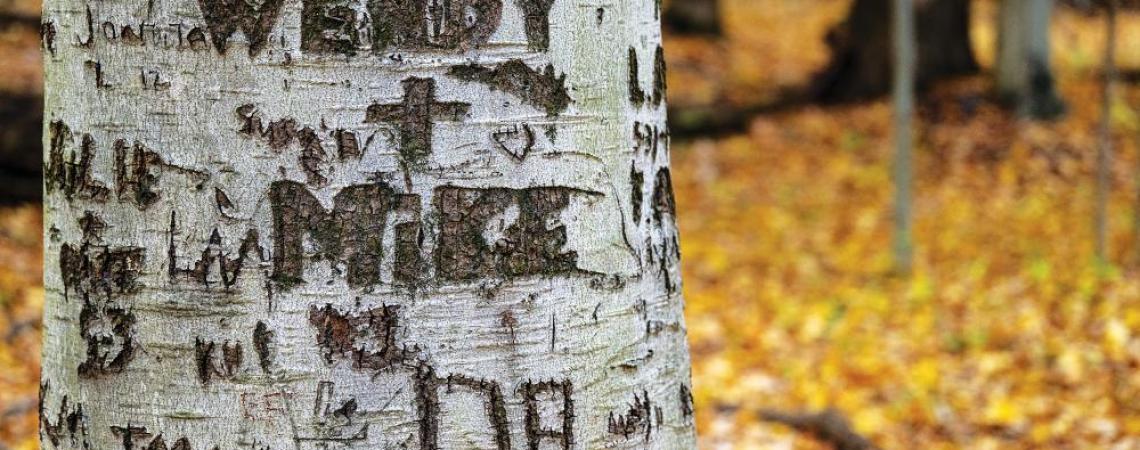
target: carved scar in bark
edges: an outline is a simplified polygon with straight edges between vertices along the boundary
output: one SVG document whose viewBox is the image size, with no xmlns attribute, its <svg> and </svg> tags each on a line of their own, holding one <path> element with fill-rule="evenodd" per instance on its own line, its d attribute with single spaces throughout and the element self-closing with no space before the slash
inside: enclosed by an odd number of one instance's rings
<svg viewBox="0 0 1140 450">
<path fill-rule="evenodd" d="M 240 339 L 224 340 L 220 344 L 216 341 L 195 337 L 194 348 L 195 371 L 198 379 L 202 385 L 208 385 L 215 378 L 231 380 L 242 372 L 245 358 L 244 348 Z M 264 321 L 258 321 L 251 332 L 251 339 L 257 358 L 258 365 L 263 373 L 270 374 L 274 366 L 275 342 L 275 334 Z"/>
<path fill-rule="evenodd" d="M 573 386 L 569 380 L 559 381 L 550 380 L 537 382 L 526 382 L 519 388 L 524 399 L 525 411 L 525 427 L 527 438 L 527 450 L 540 450 L 543 442 L 553 441 L 556 446 L 562 450 L 571 450 L 574 445 L 574 435 L 573 428 L 575 416 L 573 398 Z M 562 422 L 552 427 L 542 423 L 542 416 L 539 411 L 539 397 L 549 396 L 552 400 L 561 404 L 561 412 Z"/>
<path fill-rule="evenodd" d="M 440 120 L 458 121 L 469 112 L 470 104 L 459 102 L 436 102 L 436 82 L 432 79 L 414 77 L 403 80 L 404 98 L 400 104 L 375 104 L 368 106 L 364 123 L 394 123 L 399 134 L 399 153 L 403 164 L 408 168 L 421 168 L 432 151 L 434 122 Z"/>
<path fill-rule="evenodd" d="M 240 342 L 224 341 L 220 346 L 214 341 L 208 341 L 195 337 L 195 354 L 196 370 L 199 381 L 204 385 L 209 384 L 213 378 L 228 379 L 234 378 L 241 369 L 243 360 L 243 349 Z M 220 348 L 220 352 L 215 351 Z"/>
<path fill-rule="evenodd" d="M 504 152 L 517 162 L 521 163 L 525 160 L 535 143 L 535 137 L 533 129 L 528 124 L 524 123 L 520 125 L 516 124 L 502 129 L 492 134 L 492 138 L 502 151 Z"/>
<path fill-rule="evenodd" d="M 314 186 L 323 186 L 329 181 L 322 172 L 322 164 L 326 162 L 328 156 L 316 131 L 310 126 L 301 127 L 296 119 L 289 117 L 270 122 L 265 126 L 254 104 L 245 104 L 238 107 L 235 112 L 243 124 L 238 133 L 248 136 L 263 139 L 273 152 L 280 152 L 294 142 L 298 143 L 300 150 L 298 162 L 306 177 L 307 183 Z M 353 154 L 353 150 L 343 147 L 356 144 L 355 135 L 345 136 L 344 131 L 338 131 L 337 139 L 340 156 L 342 160 Z"/>
<path fill-rule="evenodd" d="M 466 188 L 451 186 L 436 187 L 434 200 L 436 211 L 440 218 L 440 232 L 435 258 L 437 276 L 446 280 L 480 280 L 499 277 L 503 278 L 574 273 L 586 273 L 577 267 L 577 252 L 563 250 L 568 241 L 565 225 L 548 226 L 559 221 L 559 214 L 568 206 L 572 194 L 601 195 L 601 193 L 564 187 L 541 187 L 515 190 L 502 188 Z M 487 235 L 488 224 L 512 212 L 517 217 L 496 235 Z"/>
<path fill-rule="evenodd" d="M 240 29 L 249 42 L 249 56 L 254 57 L 266 45 L 270 31 L 279 14 L 283 0 L 267 0 L 263 2 L 255 9 L 254 3 L 241 0 L 199 0 L 198 5 L 207 24 L 211 40 L 219 53 L 224 54 L 226 50 L 229 38 Z"/>
<path fill-rule="evenodd" d="M 64 150 L 74 139 L 71 130 L 62 121 L 54 121 L 49 126 L 50 146 L 48 160 L 45 169 L 45 189 L 47 193 L 61 192 L 68 200 L 79 199 L 103 203 L 110 197 L 111 189 L 93 178 L 93 162 L 97 148 L 96 140 L 89 134 L 82 134 L 79 152 L 71 151 L 65 159 Z M 167 162 L 157 153 L 136 142 L 129 146 L 125 139 L 117 139 L 112 146 L 114 159 L 113 166 L 115 198 L 122 202 L 128 202 L 143 210 L 158 201 L 160 194 L 157 188 L 161 173 L 167 171 L 179 173 L 187 177 L 196 189 L 201 189 L 210 176 L 201 171 L 178 166 Z"/>
<path fill-rule="evenodd" d="M 668 129 L 658 125 L 635 121 L 633 127 L 634 150 L 650 157 L 651 161 L 657 161 L 659 153 L 667 152 L 669 147 L 670 135 Z"/>
<path fill-rule="evenodd" d="M 83 233 L 83 243 L 77 247 L 70 244 L 63 244 L 59 257 L 59 265 L 64 287 L 64 298 L 69 299 L 71 292 L 78 293 L 83 302 L 79 319 L 80 333 L 86 344 L 86 359 L 77 367 L 78 376 L 85 378 L 95 378 L 103 375 L 122 372 L 126 366 L 133 358 L 137 345 L 134 340 L 134 327 L 136 319 L 133 313 L 116 302 L 117 297 L 137 292 L 141 287 L 138 281 L 144 264 L 145 250 L 139 247 L 113 247 L 101 244 L 103 231 L 108 225 L 92 212 L 88 212 L 78 221 Z"/>
<path fill-rule="evenodd" d="M 113 145 L 116 194 L 119 200 L 133 203 L 140 209 L 145 209 L 156 202 L 161 197 L 157 187 L 162 172 L 167 171 L 181 174 L 191 180 L 195 189 L 201 189 L 210 177 L 205 172 L 172 164 L 166 161 L 156 152 L 145 147 L 137 141 L 129 146 L 125 139 L 117 139 Z"/>
<path fill-rule="evenodd" d="M 115 247 L 102 244 L 102 232 L 107 226 L 97 215 L 89 211 L 78 221 L 83 233 L 83 241 L 80 245 L 62 244 L 59 256 L 59 268 L 63 279 L 65 300 L 72 291 L 85 296 L 94 296 L 105 301 L 118 296 L 137 292 L 141 286 L 138 281 L 141 275 L 145 260 L 145 249 L 131 246 Z"/>
<path fill-rule="evenodd" d="M 53 121 L 49 126 L 49 156 L 44 171 L 46 193 L 62 192 L 68 200 L 75 198 L 100 202 L 105 202 L 111 190 L 92 177 L 92 162 L 95 151 L 94 139 L 88 134 L 83 134 L 79 154 L 73 150 L 65 158 L 64 149 L 74 138 L 68 126 L 61 121 Z"/>
<path fill-rule="evenodd" d="M 123 450 L 196 450 L 192 445 L 190 440 L 184 436 L 174 441 L 172 445 L 168 447 L 165 438 L 161 432 L 156 435 L 148 430 L 146 427 L 128 424 L 125 426 L 111 426 L 110 428 L 113 434 L 119 438 Z M 219 446 L 212 446 L 211 450 L 218 450 Z M 148 442 L 145 446 L 141 446 L 141 442 Z M 149 438 L 149 442 L 145 440 Z"/>
<path fill-rule="evenodd" d="M 206 245 L 199 257 L 189 268 L 180 266 L 175 241 L 177 218 L 176 211 L 171 211 L 167 254 L 168 260 L 168 275 L 172 281 L 190 280 L 207 287 L 219 285 L 228 291 L 236 284 L 250 256 L 256 256 L 254 262 L 266 260 L 264 249 L 259 245 L 259 235 L 256 229 L 247 230 L 245 237 L 240 241 L 239 247 L 234 254 L 224 251 L 222 234 L 215 228 L 212 232 Z"/>
<path fill-rule="evenodd" d="M 544 111 L 550 117 L 556 116 L 565 111 L 571 102 L 566 86 L 566 75 L 556 76 L 553 65 L 548 65 L 541 71 L 530 68 L 526 63 L 518 59 L 513 59 L 494 68 L 490 68 L 473 64 L 452 67 L 447 74 L 464 81 L 475 82 L 486 85 L 495 90 L 500 90 L 518 98 L 524 103 Z"/>
<path fill-rule="evenodd" d="M 279 181 L 272 184 L 270 194 L 274 231 L 273 278 L 285 288 L 301 283 L 306 260 L 323 259 L 344 263 L 348 285 L 356 287 L 380 284 L 385 230 L 392 226 L 395 235 L 394 279 L 402 284 L 422 282 L 420 266 L 426 259 L 421 257 L 420 201 L 418 196 L 398 193 L 383 183 L 348 186 L 334 196 L 332 210 L 328 210 L 299 182 Z M 439 186 L 434 193 L 435 212 L 440 218 L 433 261 L 438 281 L 464 281 L 580 273 L 590 273 L 577 267 L 577 252 L 564 250 L 568 240 L 565 225 L 556 225 L 574 195 L 601 196 L 598 192 L 565 187 L 540 187 L 521 189 Z M 303 245 L 305 235 L 311 238 L 314 252 L 308 252 Z M 405 212 L 412 217 L 399 223 L 394 212 Z"/>
<path fill-rule="evenodd" d="M 366 3 L 366 14 L 360 16 L 351 8 L 333 0 L 304 0 L 302 4 L 300 27 L 301 51 L 308 53 L 332 53 L 354 55 L 362 46 L 361 30 L 369 27 L 372 51 L 378 53 L 396 49 L 417 50 L 465 50 L 485 44 L 500 27 L 504 0 L 454 0 L 447 2 L 424 0 L 379 0 Z M 221 54 L 225 54 L 230 37 L 240 30 L 249 42 L 249 56 L 256 56 L 267 46 L 273 27 L 279 16 L 283 2 L 279 0 L 268 0 L 255 7 L 254 3 L 237 0 L 197 0 L 215 49 Z M 549 46 L 549 13 L 555 0 L 515 0 L 525 20 L 524 26 L 529 49 L 544 52 Z M 94 35 L 90 19 L 88 25 L 90 37 L 80 44 L 89 45 Z"/>
<path fill-rule="evenodd" d="M 454 0 L 447 2 L 424 0 L 397 1 L 387 0 L 369 2 L 367 6 L 371 24 L 359 22 L 353 11 L 334 1 L 326 0 L 309 0 L 304 2 L 301 27 L 302 50 L 317 53 L 355 54 L 361 44 L 360 34 L 355 30 L 370 25 L 373 52 L 377 53 L 397 49 L 420 50 L 445 49 L 469 49 L 485 44 L 501 24 L 503 0 Z M 516 4 L 525 20 L 524 24 L 529 50 L 546 51 L 549 46 L 549 16 L 554 0 L 515 0 Z"/>
<path fill-rule="evenodd" d="M 441 408 L 439 395 L 441 390 L 448 393 L 460 388 L 483 395 L 485 409 L 494 437 L 497 450 L 511 450 L 509 425 L 504 398 L 499 383 L 489 380 L 454 374 L 443 377 L 437 376 L 433 368 L 423 363 L 416 370 L 414 377 L 418 413 L 420 417 L 419 425 L 421 450 L 440 450 L 439 435 Z"/>
<path fill-rule="evenodd" d="M 54 423 L 50 415 L 46 402 L 51 389 L 50 383 L 44 381 L 41 385 L 39 397 L 39 413 L 40 435 L 41 442 L 46 445 L 49 441 L 54 448 L 61 448 L 61 443 L 66 439 L 70 444 L 69 448 L 79 448 L 85 450 L 91 450 L 91 444 L 88 437 L 88 426 L 87 419 L 82 403 L 70 404 L 68 394 L 62 397 Z"/>
<path fill-rule="evenodd" d="M 397 193 L 386 184 L 380 183 L 349 186 L 335 195 L 332 211 L 325 209 L 313 194 L 300 183 L 279 180 L 271 185 L 269 198 L 271 204 L 274 234 L 273 261 L 273 279 L 282 286 L 289 287 L 303 282 L 302 276 L 307 255 L 303 244 L 305 235 L 310 236 L 317 251 L 316 258 L 343 262 L 347 265 L 346 280 L 350 286 L 366 286 L 379 284 L 384 232 L 389 223 L 389 214 L 398 211 L 411 211 L 418 217 L 418 196 Z M 410 252 L 396 248 L 396 266 L 414 265 L 416 261 L 402 260 L 418 258 L 418 252 Z M 408 274 L 397 271 L 397 277 Z"/>
<path fill-rule="evenodd" d="M 668 168 L 659 168 L 656 175 L 652 203 L 653 217 L 658 228 L 664 231 L 659 245 L 650 248 L 650 254 L 657 252 L 658 270 L 667 292 L 671 294 L 677 292 L 679 287 L 679 275 L 674 272 L 681 258 L 676 227 L 674 223 L 676 209 L 670 173 Z"/>
<path fill-rule="evenodd" d="M 354 426 L 354 419 L 365 414 L 361 409 L 355 397 L 350 397 L 346 400 L 340 401 L 335 398 L 335 381 L 320 381 L 317 386 L 314 402 L 313 416 L 318 420 L 315 436 L 300 436 L 298 440 L 324 443 L 329 442 L 349 443 L 354 442 L 368 442 L 370 424 L 366 422 L 358 426 Z"/>
<path fill-rule="evenodd" d="M 654 57 L 654 69 L 652 87 L 652 91 L 648 94 L 641 88 L 638 57 L 635 47 L 630 47 L 628 52 L 629 100 L 636 107 L 644 106 L 648 101 L 653 107 L 660 107 L 664 102 L 667 88 L 666 80 L 664 52 L 662 46 L 657 46 Z"/>
<path fill-rule="evenodd" d="M 623 414 L 616 415 L 611 412 L 608 421 L 608 433 L 621 436 L 627 439 L 640 434 L 644 437 L 645 442 L 649 442 L 653 431 L 664 423 L 664 416 L 662 408 L 652 403 L 647 392 L 643 392 L 640 396 L 635 393 L 633 402 L 629 404 L 627 411 Z"/>
<path fill-rule="evenodd" d="M 399 324 L 398 312 L 399 306 L 382 306 L 357 313 L 343 313 L 329 304 L 319 308 L 313 305 L 309 311 L 309 323 L 318 329 L 317 344 L 322 350 L 326 362 L 331 364 L 336 359 L 346 358 L 351 360 L 354 368 L 378 371 L 390 368 L 397 365 L 414 361 L 419 348 L 408 348 L 400 346 L 397 342 L 397 335 Z"/>
<path fill-rule="evenodd" d="M 273 367 L 274 353 L 276 349 L 274 346 L 275 332 L 269 329 L 267 325 L 262 321 L 258 321 L 253 332 L 253 344 L 258 357 L 259 366 L 264 373 L 270 373 Z"/>
<path fill-rule="evenodd" d="M 311 306 L 309 312 L 309 323 L 317 329 L 316 339 L 328 365 L 340 360 L 350 360 L 354 369 L 376 372 L 392 370 L 406 370 L 413 379 L 418 414 L 421 449 L 440 450 L 440 417 L 443 413 L 440 397 L 460 389 L 483 396 L 488 421 L 498 450 L 511 450 L 509 421 L 502 390 L 498 382 L 459 374 L 437 375 L 436 370 L 424 360 L 425 356 L 418 346 L 400 343 L 399 306 L 386 305 L 355 311 L 343 311 L 327 303 L 324 307 Z M 572 449 L 574 440 L 574 421 L 573 388 L 570 380 L 556 381 L 524 382 L 518 390 L 524 401 L 528 450 L 538 450 L 543 442 L 553 441 L 562 450 Z M 359 405 L 351 399 L 332 410 L 333 382 L 321 382 L 318 386 L 317 402 L 314 413 L 323 417 L 338 415 L 349 424 Z M 561 407 L 561 424 L 543 424 L 539 404 L 544 401 L 552 401 Z M 366 426 L 359 431 L 367 433 Z"/>
<path fill-rule="evenodd" d="M 541 51 L 546 51 L 549 47 L 549 14 L 555 0 L 515 0 L 516 5 L 522 10 L 525 21 L 525 31 L 530 49 Z"/>
</svg>

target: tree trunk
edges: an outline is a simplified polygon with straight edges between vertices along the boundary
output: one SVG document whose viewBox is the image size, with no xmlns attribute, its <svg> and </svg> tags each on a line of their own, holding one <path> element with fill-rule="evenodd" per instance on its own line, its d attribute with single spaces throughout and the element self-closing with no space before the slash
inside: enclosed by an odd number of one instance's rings
<svg viewBox="0 0 1140 450">
<path fill-rule="evenodd" d="M 894 121 L 893 125 L 895 150 L 893 162 L 892 179 L 895 191 L 893 210 L 894 227 L 893 242 L 894 261 L 899 274 L 910 275 L 913 264 L 912 222 L 911 206 L 912 200 L 912 122 L 914 99 L 915 40 L 914 5 L 913 0 L 894 0 L 893 29 L 895 58 L 893 92 Z"/>
<path fill-rule="evenodd" d="M 888 22 L 892 16 L 891 0 L 855 0 L 844 22 L 832 29 L 826 39 L 833 55 L 830 63 L 814 80 L 813 89 L 816 99 L 827 102 L 858 100 L 883 95 L 891 90 L 893 60 L 891 28 Z M 977 72 L 978 66 L 972 52 L 969 35 L 970 4 L 968 0 L 929 0 L 916 5 L 916 18 L 917 60 L 914 70 L 917 87 L 921 89 L 937 79 Z"/>
<path fill-rule="evenodd" d="M 46 64 L 45 141 L 46 290 L 41 439 L 46 449 L 112 450 L 311 449 L 681 449 L 695 446 L 664 103 L 664 61 L 654 0 L 637 0 L 595 7 L 563 0 L 416 0 L 261 2 L 210 0 L 140 3 L 51 0 L 45 6 L 42 32 Z"/>
<path fill-rule="evenodd" d="M 1046 119 L 1064 114 L 1065 106 L 1057 95 L 1050 62 L 1049 28 L 1053 5 L 1053 0 L 1007 0 L 1001 2 L 999 13 L 999 35 L 995 73 L 997 90 L 1000 97 L 1022 115 L 1033 118 Z"/>
<path fill-rule="evenodd" d="M 1108 204 L 1111 193 L 1113 148 L 1112 143 L 1112 106 L 1116 73 L 1115 55 L 1117 36 L 1117 11 L 1115 0 L 1106 0 L 1104 4 L 1106 15 L 1106 40 L 1103 59 L 1103 73 L 1100 126 L 1098 130 L 1097 179 L 1094 211 L 1095 241 L 1095 250 L 1098 263 L 1110 264 L 1109 254 L 1109 233 Z"/>
<path fill-rule="evenodd" d="M 665 13 L 664 22 L 671 31 L 680 34 L 720 36 L 723 32 L 721 16 L 720 0 L 673 0 L 668 3 Z"/>
</svg>

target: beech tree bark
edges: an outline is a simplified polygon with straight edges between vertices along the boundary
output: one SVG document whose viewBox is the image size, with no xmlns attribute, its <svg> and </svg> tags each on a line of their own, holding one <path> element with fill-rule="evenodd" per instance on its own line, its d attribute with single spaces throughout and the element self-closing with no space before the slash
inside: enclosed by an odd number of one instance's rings
<svg viewBox="0 0 1140 450">
<path fill-rule="evenodd" d="M 362 449 L 693 449 L 693 416 L 665 115 L 665 82 L 658 13 L 653 0 L 590 3 L 557 0 L 310 0 L 126 2 L 48 0 L 41 29 L 46 67 L 45 134 L 45 321 L 40 433 L 44 448 L 93 450 Z"/>
<path fill-rule="evenodd" d="M 1054 0 L 1007 0 L 1001 2 L 999 13 L 999 33 L 995 73 L 998 95 L 1021 114 L 1032 118 L 1047 119 L 1064 114 L 1065 105 L 1056 93 L 1055 82 L 1051 67 L 1049 30 Z"/>
</svg>

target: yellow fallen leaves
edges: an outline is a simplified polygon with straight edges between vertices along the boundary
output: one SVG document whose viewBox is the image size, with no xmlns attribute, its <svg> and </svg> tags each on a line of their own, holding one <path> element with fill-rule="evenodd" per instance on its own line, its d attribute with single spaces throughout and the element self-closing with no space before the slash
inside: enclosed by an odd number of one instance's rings
<svg viewBox="0 0 1140 450">
<path fill-rule="evenodd" d="M 1074 116 L 1054 125 L 1023 125 L 1002 117 L 1009 134 L 997 138 L 969 121 L 929 124 L 921 151 L 917 210 L 918 268 L 910 279 L 894 277 L 889 264 L 889 186 L 883 173 L 890 153 L 885 109 L 870 105 L 842 108 L 830 113 L 808 110 L 760 119 L 748 136 L 720 141 L 715 153 L 692 154 L 678 147 L 675 159 L 697 401 L 702 432 L 711 424 L 736 424 L 733 448 L 751 448 L 751 412 L 758 408 L 803 409 L 837 408 L 885 449 L 974 449 L 1099 448 L 1133 444 L 1130 438 L 1140 422 L 1140 409 L 1130 406 L 1140 393 L 1135 367 L 1140 367 L 1140 276 L 1126 267 L 1102 267 L 1091 260 L 1091 177 L 1091 117 Z M 1114 260 L 1125 262 L 1131 251 L 1131 172 L 1137 147 L 1132 136 L 1117 134 L 1119 152 L 1113 201 Z M 839 152 L 835 143 L 848 138 L 817 132 L 827 120 L 831 129 L 860 134 L 862 145 Z M 699 178 L 687 170 L 698 156 L 714 166 L 717 178 Z M 1097 85 L 1086 83 L 1066 92 L 1070 99 L 1088 95 Z M 957 96 L 978 88 L 974 80 L 949 89 Z M 1008 152 L 992 150 L 992 139 L 1008 139 Z M 794 448 L 810 448 L 813 444 L 797 437 Z"/>
<path fill-rule="evenodd" d="M 1107 320 L 1105 327 L 1104 339 L 1103 340 L 1104 352 L 1107 357 L 1115 359 L 1124 357 L 1125 348 L 1131 338 L 1131 331 L 1126 327 L 1122 321 L 1116 318 L 1112 318 Z"/>
<path fill-rule="evenodd" d="M 1140 279 L 1140 237 L 1132 234 L 1135 177 L 1140 166 L 1140 85 L 1121 85 L 1111 110 L 1115 148 L 1110 205 L 1112 266 L 1093 261 L 1092 197 L 1100 91 L 1097 81 L 1103 19 L 1062 9 L 1052 22 L 1058 82 L 1071 113 L 1056 123 L 1029 123 L 1013 118 L 989 101 L 989 81 L 982 75 L 940 86 L 921 104 L 916 137 L 916 272 L 905 280 L 891 274 L 890 107 L 885 101 L 826 109 L 812 107 L 758 118 L 743 135 L 675 147 L 674 164 L 699 424 L 703 448 L 819 448 L 819 444 L 797 435 L 790 443 L 770 438 L 787 430 L 755 421 L 757 408 L 806 409 L 836 407 L 884 449 L 951 449 L 1140 448 Z M 774 96 L 784 86 L 802 84 L 826 59 L 821 32 L 841 17 L 847 1 L 724 1 L 729 33 L 724 43 L 676 38 L 665 43 L 670 63 L 670 104 L 734 105 Z M 992 63 L 996 1 L 975 2 L 972 37 L 983 66 Z M 1122 66 L 1136 69 L 1140 13 L 1123 14 L 1118 58 Z"/>
<path fill-rule="evenodd" d="M 41 223 L 39 207 L 0 207 L 0 448 L 19 450 L 38 448 L 37 424 L 39 372 L 40 330 L 39 325 L 43 302 L 43 291 L 41 285 Z"/>
<path fill-rule="evenodd" d="M 918 244 L 916 273 L 904 279 L 893 274 L 890 262 L 889 110 L 881 102 L 823 110 L 810 108 L 758 119 L 747 135 L 721 139 L 712 151 L 694 152 L 678 145 L 674 159 L 699 426 L 705 448 L 761 448 L 784 428 L 757 422 L 753 413 L 760 408 L 795 410 L 834 407 L 844 412 L 855 427 L 885 449 L 940 449 L 1137 448 L 1140 384 L 1140 272 L 1130 268 L 1137 241 L 1131 233 L 1133 176 L 1137 165 L 1137 135 L 1118 130 L 1111 210 L 1113 265 L 1099 265 L 1092 258 L 1091 188 L 1096 109 L 1076 104 L 1070 117 L 1053 124 L 1023 124 L 984 101 L 972 117 L 962 116 L 957 99 L 985 92 L 986 80 L 973 77 L 938 90 L 924 109 L 917 159 L 916 235 Z M 1096 98 L 1097 84 L 1088 80 L 1061 85 L 1069 99 Z M 816 448 L 812 440 L 796 435 L 791 448 Z M 1140 100 L 1140 87 L 1124 89 L 1128 99 Z"/>
</svg>

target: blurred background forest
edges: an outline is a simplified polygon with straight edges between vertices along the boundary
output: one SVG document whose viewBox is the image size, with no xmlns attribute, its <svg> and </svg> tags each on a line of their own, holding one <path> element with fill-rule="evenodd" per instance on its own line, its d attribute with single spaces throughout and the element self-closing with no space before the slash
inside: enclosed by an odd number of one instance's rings
<svg viewBox="0 0 1140 450">
<path fill-rule="evenodd" d="M 1120 0 L 899 0 L 914 7 L 914 22 L 896 29 L 890 0 L 666 0 L 664 6 L 674 178 L 682 239 L 684 283 L 701 449 L 1140 449 L 1140 2 Z M 33 0 L 0 0 L 0 217 L 0 449 L 36 449 L 41 306 L 40 128 L 39 3 Z M 895 59 L 911 62 L 898 74 L 892 69 Z"/>
</svg>

